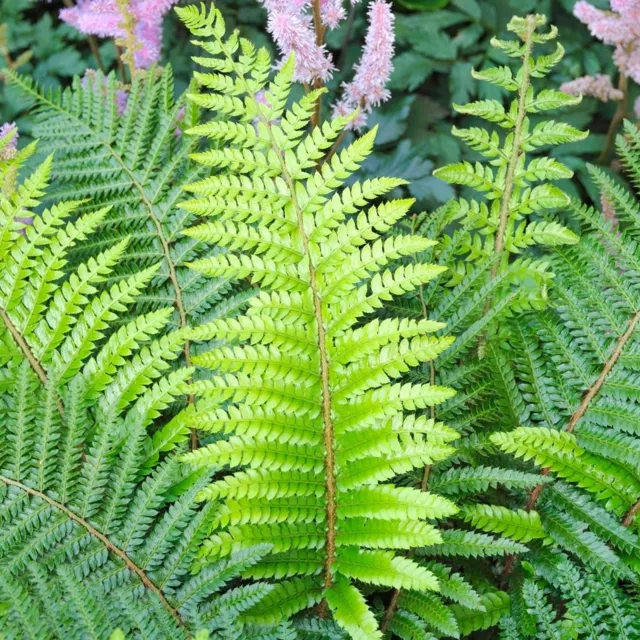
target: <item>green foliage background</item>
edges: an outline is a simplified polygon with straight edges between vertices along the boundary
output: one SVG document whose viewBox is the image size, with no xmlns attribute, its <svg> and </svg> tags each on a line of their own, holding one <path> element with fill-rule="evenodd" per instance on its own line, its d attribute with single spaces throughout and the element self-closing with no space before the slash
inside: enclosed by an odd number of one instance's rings
<svg viewBox="0 0 640 640">
<path fill-rule="evenodd" d="M 571 13 L 575 0 L 396 0 L 396 48 L 395 69 L 391 81 L 392 99 L 373 114 L 368 125 L 380 125 L 375 152 L 365 166 L 365 177 L 394 175 L 410 181 L 409 193 L 425 208 L 430 209 L 454 196 L 451 187 L 431 176 L 432 169 L 446 164 L 477 158 L 450 134 L 451 126 L 469 126 L 470 117 L 456 115 L 450 105 L 499 96 L 501 89 L 472 79 L 470 68 L 480 69 L 493 64 L 515 64 L 488 45 L 493 35 L 504 36 L 504 28 L 511 16 L 534 12 L 546 14 L 550 23 L 558 26 L 566 55 L 548 81 L 554 86 L 582 75 L 600 73 L 615 75 L 610 48 L 595 40 Z M 12 0 L 0 3 L 0 24 L 7 24 L 7 45 L 12 59 L 30 49 L 33 57 L 19 69 L 46 87 L 68 86 L 72 76 L 96 65 L 85 37 L 62 23 L 57 16 L 64 1 Z M 561 160 L 576 173 L 572 184 L 561 185 L 568 193 L 597 200 L 584 164 L 595 159 L 602 148 L 606 130 L 616 105 L 589 98 L 563 115 L 566 122 L 578 128 L 592 131 L 587 140 L 560 148 Z M 351 29 L 348 20 L 326 36 L 339 70 L 328 87 L 335 94 L 359 57 L 366 23 L 364 2 L 355 6 Z M 264 29 L 267 15 L 256 0 L 222 0 L 217 3 L 230 26 L 240 28 L 242 35 L 258 45 L 271 45 Z M 166 20 L 163 62 L 171 64 L 175 72 L 177 92 L 184 90 L 193 68 L 186 30 L 172 11 Z M 18 91 L 0 84 L 0 122 L 17 120 L 22 134 L 29 133 L 32 122 Z M 115 47 L 111 41 L 100 42 L 100 52 L 107 69 L 115 68 Z M 597 0 L 592 4 L 606 8 L 607 0 Z M 0 58 L 0 69 L 7 63 Z"/>
</svg>

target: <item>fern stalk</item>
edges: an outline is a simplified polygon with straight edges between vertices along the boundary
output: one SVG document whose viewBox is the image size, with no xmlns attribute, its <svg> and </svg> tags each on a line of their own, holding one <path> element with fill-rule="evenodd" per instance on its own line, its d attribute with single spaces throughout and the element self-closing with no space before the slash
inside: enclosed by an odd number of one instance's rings
<svg viewBox="0 0 640 640">
<path fill-rule="evenodd" d="M 618 130 L 626 115 L 629 101 L 629 79 L 626 74 L 620 73 L 618 84 L 618 88 L 623 94 L 623 98 L 619 102 L 615 113 L 610 123 L 606 138 L 605 146 L 597 160 L 598 164 L 604 164 L 610 159 L 614 146 L 615 140 Z"/>
<path fill-rule="evenodd" d="M 262 114 L 261 119 L 269 131 L 273 147 L 278 157 L 283 172 L 283 176 L 290 190 L 293 205 L 296 211 L 298 228 L 307 262 L 313 299 L 314 312 L 317 328 L 318 346 L 320 354 L 320 365 L 323 421 L 323 438 L 326 454 L 325 461 L 326 481 L 325 485 L 327 502 L 326 506 L 327 522 L 325 539 L 326 543 L 326 554 L 324 570 L 324 585 L 327 590 L 333 585 L 332 567 L 335 560 L 336 514 L 336 492 L 334 427 L 331 412 L 331 392 L 329 378 L 329 364 L 326 343 L 326 336 L 322 311 L 322 302 L 319 294 L 316 271 L 309 249 L 308 237 L 305 231 L 302 211 L 297 199 L 295 185 L 287 168 L 283 153 L 273 136 L 270 123 Z M 314 0 L 314 14 L 316 4 L 319 12 L 319 0 Z M 323 603 L 323 608 L 326 612 L 326 599 Z M 316 105 L 320 104 L 322 99 L 318 99 Z"/>
<path fill-rule="evenodd" d="M 109 551 L 122 560 L 129 570 L 139 577 L 144 586 L 156 595 L 168 612 L 180 627 L 184 627 L 183 621 L 178 611 L 170 605 L 163 593 L 140 567 L 120 548 L 87 521 L 61 503 L 53 499 L 45 493 L 41 492 L 10 478 L 0 475 L 0 481 L 6 485 L 15 487 L 29 495 L 42 500 L 52 507 L 61 512 L 68 518 L 82 527 L 92 536 L 99 540 Z"/>
<path fill-rule="evenodd" d="M 519 92 L 517 116 L 515 121 L 513 145 L 506 175 L 504 191 L 501 202 L 498 231 L 495 240 L 495 248 L 496 260 L 492 268 L 491 275 L 492 280 L 496 276 L 501 263 L 505 245 L 505 236 L 509 219 L 511 201 L 515 180 L 515 174 L 518 162 L 523 152 L 521 148 L 523 123 L 527 113 L 527 95 L 530 83 L 530 60 L 534 41 L 533 37 L 536 29 L 536 21 L 534 15 L 529 14 L 526 19 L 526 30 L 524 39 L 525 49 L 523 57 L 522 80 Z"/>
<path fill-rule="evenodd" d="M 566 426 L 563 430 L 568 433 L 573 433 L 577 424 L 587 411 L 593 399 L 597 396 L 605 382 L 607 377 L 622 355 L 625 346 L 631 338 L 640 320 L 640 311 L 637 311 L 629 322 L 626 330 L 620 337 L 611 355 L 606 361 L 598 378 L 594 384 L 588 390 L 578 408 L 572 415 Z M 525 508 L 529 511 L 534 508 L 538 501 L 545 485 L 541 483 L 533 490 Z M 541 474 L 546 476 L 550 473 L 550 469 L 544 468 Z M 635 509 L 633 506 L 629 513 Z M 640 509 L 640 503 L 637 508 Z"/>
<path fill-rule="evenodd" d="M 625 515 L 622 524 L 626 527 L 630 527 L 633 523 L 636 517 L 640 511 L 640 498 L 629 510 Z"/>
<path fill-rule="evenodd" d="M 46 385 L 48 378 L 47 374 L 39 361 L 34 354 L 29 345 L 3 308 L 0 308 L 0 316 L 5 326 L 12 336 L 26 358 L 33 370 L 41 381 L 43 385 Z M 60 413 L 63 414 L 63 409 L 60 404 Z"/>
</svg>

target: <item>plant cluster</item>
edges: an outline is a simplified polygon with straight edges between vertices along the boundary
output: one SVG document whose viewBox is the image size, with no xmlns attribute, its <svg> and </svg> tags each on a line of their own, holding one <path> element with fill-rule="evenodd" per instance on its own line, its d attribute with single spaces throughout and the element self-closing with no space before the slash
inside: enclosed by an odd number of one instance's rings
<svg viewBox="0 0 640 640">
<path fill-rule="evenodd" d="M 572 185 L 576 165 L 561 149 L 583 144 L 588 133 L 556 112 L 580 109 L 581 97 L 552 88 L 566 53 L 557 31 L 541 13 L 512 18 L 491 45 L 496 64 L 468 70 L 482 99 L 453 103 L 461 119 L 450 135 L 469 150 L 430 175 L 460 192 L 434 211 L 419 212 L 404 179 L 371 174 L 380 126 L 358 133 L 365 112 L 371 124 L 380 117 L 371 107 L 389 95 L 384 75 L 391 67 L 393 14 L 383 0 L 371 2 L 363 55 L 333 114 L 334 95 L 309 65 L 329 60 L 323 32 L 350 20 L 341 2 L 265 2 L 282 58 L 275 64 L 268 50 L 229 28 L 223 12 L 210 4 L 175 8 L 191 39 L 198 68 L 184 93 L 176 91 L 174 69 L 145 66 L 159 55 L 158 25 L 173 2 L 88 0 L 62 14 L 91 35 L 113 35 L 124 52 L 125 74 L 89 72 L 62 91 L 43 87 L 11 64 L 3 74 L 30 114 L 35 143 L 9 123 L 0 133 L 0 637 L 41 639 L 402 640 L 453 638 L 636 640 L 640 549 L 640 254 L 640 132 L 627 120 L 616 146 L 628 185 L 606 168 L 588 166 L 589 188 L 600 209 L 581 201 Z M 477 3 L 457 1 L 451 5 L 472 15 Z M 631 0 L 614 6 L 621 16 L 635 6 Z"/>
</svg>

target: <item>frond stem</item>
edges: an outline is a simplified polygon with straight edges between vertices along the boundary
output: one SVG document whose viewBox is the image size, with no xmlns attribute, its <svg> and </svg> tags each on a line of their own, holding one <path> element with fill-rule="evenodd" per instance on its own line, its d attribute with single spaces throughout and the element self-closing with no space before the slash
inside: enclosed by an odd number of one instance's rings
<svg viewBox="0 0 640 640">
<path fill-rule="evenodd" d="M 606 378 L 618 361 L 627 343 L 632 336 L 640 319 L 640 311 L 637 311 L 629 322 L 626 330 L 618 340 L 615 348 L 611 355 L 604 365 L 600 375 L 596 381 L 585 395 L 580 405 L 571 417 L 565 430 L 571 434 L 574 430 L 576 425 L 586 412 L 591 402 L 601 389 L 604 383 Z"/>
<path fill-rule="evenodd" d="M 628 511 L 625 516 L 622 522 L 623 526 L 630 527 L 633 523 L 636 517 L 640 511 L 640 498 Z"/>
<path fill-rule="evenodd" d="M 5 326 L 24 355 L 43 385 L 46 385 L 48 381 L 48 376 L 42 365 L 31 349 L 25 338 L 13 323 L 5 309 L 0 308 L 0 316 Z M 62 416 L 64 413 L 64 406 L 59 396 L 57 396 L 56 401 L 58 411 Z"/>
<path fill-rule="evenodd" d="M 316 271 L 309 248 L 308 238 L 305 232 L 302 211 L 297 200 L 295 185 L 287 169 L 284 156 L 274 140 L 274 149 L 280 161 L 285 181 L 291 193 L 292 203 L 296 210 L 298 225 L 304 252 L 308 261 L 310 287 L 312 292 L 315 319 L 317 327 L 318 348 L 320 353 L 320 368 L 323 424 L 324 424 L 323 436 L 325 451 L 325 471 L 326 509 L 327 525 L 325 539 L 324 586 L 327 590 L 333 583 L 332 567 L 335 560 L 336 546 L 336 526 L 337 514 L 336 503 L 337 487 L 335 471 L 334 427 L 331 409 L 331 393 L 329 373 L 329 362 L 326 344 L 326 330 L 324 324 L 322 312 L 322 302 L 319 291 Z"/>
<path fill-rule="evenodd" d="M 91 535 L 100 541 L 108 551 L 122 560 L 128 569 L 138 576 L 144 586 L 156 595 L 168 612 L 175 620 L 180 627 L 184 628 L 184 623 L 178 611 L 172 607 L 160 589 L 152 582 L 143 569 L 137 566 L 130 557 L 87 521 L 80 517 L 66 506 L 43 493 L 0 474 L 0 481 L 6 485 L 15 487 L 31 496 L 42 500 L 51 506 L 65 514 L 68 518 L 82 527 Z"/>
<path fill-rule="evenodd" d="M 321 12 L 321 4 L 320 0 L 312 0 L 312 7 L 314 28 L 316 37 L 316 44 L 319 46 L 323 45 L 325 33 L 325 28 L 322 21 Z M 320 125 L 322 120 L 322 101 L 320 97 L 316 102 L 315 108 L 311 123 L 313 128 Z M 322 80 L 319 78 L 314 81 L 314 88 L 317 89 L 321 88 L 323 84 Z"/>
<path fill-rule="evenodd" d="M 518 98 L 517 114 L 514 128 L 512 148 L 505 180 L 505 185 L 501 200 L 498 232 L 495 239 L 494 251 L 498 258 L 492 268 L 491 275 L 492 280 L 497 275 L 505 245 L 505 236 L 510 214 L 510 207 L 515 181 L 515 173 L 522 151 L 522 130 L 527 111 L 526 102 L 527 94 L 530 84 L 530 61 L 533 45 L 533 37 L 536 27 L 534 15 L 528 15 L 526 36 L 524 40 L 525 46 L 523 57 L 522 78 Z"/>
<path fill-rule="evenodd" d="M 618 102 L 618 106 L 614 115 L 610 123 L 606 138 L 605 146 L 597 160 L 597 163 L 602 165 L 608 162 L 612 153 L 616 136 L 620 126 L 627 112 L 629 99 L 629 80 L 627 74 L 620 73 L 618 84 L 618 88 L 623 94 L 623 98 Z"/>
<path fill-rule="evenodd" d="M 336 468 L 334 445 L 334 426 L 331 408 L 331 393 L 328 354 L 326 344 L 327 337 L 322 314 L 322 300 L 319 292 L 317 272 L 309 248 L 309 241 L 304 226 L 302 211 L 298 199 L 294 181 L 288 169 L 284 154 L 272 132 L 272 126 L 269 120 L 260 113 L 259 117 L 269 133 L 271 145 L 281 167 L 284 180 L 290 193 L 291 201 L 296 213 L 298 228 L 303 248 L 303 252 L 307 259 L 309 272 L 309 284 L 312 294 L 315 320 L 317 327 L 317 344 L 320 355 L 320 370 L 323 425 L 323 439 L 325 450 L 325 483 L 326 509 L 325 558 L 323 572 L 323 582 L 326 590 L 333 585 L 332 567 L 335 561 L 336 552 L 337 510 L 336 500 L 337 492 Z M 238 68 L 235 60 L 224 45 L 222 49 L 238 78 L 244 84 L 245 92 L 255 100 L 255 94 Z M 321 604 L 320 611 L 321 615 L 326 615 L 328 607 L 325 599 Z M 314 13 L 316 6 L 319 13 L 319 0 L 314 0 Z"/>
<path fill-rule="evenodd" d="M 640 311 L 637 311 L 630 320 L 625 331 L 619 338 L 611 355 L 605 362 L 598 378 L 585 394 L 578 408 L 572 415 L 563 431 L 570 433 L 574 431 L 577 424 L 587 411 L 593 399 L 597 396 L 605 382 L 607 377 L 620 358 L 626 345 L 631 338 L 640 320 Z M 541 495 L 545 485 L 540 483 L 531 493 L 526 505 L 526 510 L 531 511 L 536 505 Z M 640 509 L 640 499 L 625 515 L 623 522 L 624 526 L 630 526 Z M 503 572 L 503 578 L 507 577 L 512 570 L 514 557 L 508 556 Z M 546 468 L 541 471 L 541 476 L 549 476 L 550 468 Z"/>
</svg>

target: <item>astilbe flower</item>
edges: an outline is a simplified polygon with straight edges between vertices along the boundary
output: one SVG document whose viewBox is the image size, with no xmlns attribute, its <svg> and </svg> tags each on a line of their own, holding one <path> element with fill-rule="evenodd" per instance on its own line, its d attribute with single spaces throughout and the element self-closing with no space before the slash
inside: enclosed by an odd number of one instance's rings
<svg viewBox="0 0 640 640">
<path fill-rule="evenodd" d="M 164 16 L 178 0 L 129 0 L 130 10 L 136 21 L 135 33 L 139 46 L 134 54 L 135 65 L 143 69 L 149 67 L 160 60 L 162 39 L 162 23 Z M 122 26 L 123 18 L 115 0 L 81 0 L 77 6 L 60 10 L 60 18 L 83 33 L 89 35 L 95 35 L 100 37 L 123 38 L 126 34 Z"/>
<path fill-rule="evenodd" d="M 574 7 L 574 15 L 581 21 L 587 25 L 592 35 L 606 44 L 614 46 L 614 61 L 621 73 L 640 83 L 640 0 L 611 0 L 611 11 L 601 11 L 584 0 L 580 0 Z"/>
<path fill-rule="evenodd" d="M 611 79 L 608 75 L 601 74 L 597 74 L 593 76 L 584 76 L 562 84 L 559 91 L 575 96 L 582 95 L 591 96 L 596 98 L 603 102 L 607 102 L 611 100 L 621 100 L 625 97 L 623 91 L 613 86 Z"/>
<path fill-rule="evenodd" d="M 342 0 L 320 0 L 320 10 L 323 23 L 331 29 L 335 29 L 346 16 Z"/>
<path fill-rule="evenodd" d="M 296 66 L 294 76 L 294 80 L 305 83 L 311 83 L 319 80 L 324 82 L 330 78 L 334 69 L 331 59 L 325 45 L 316 43 L 316 34 L 314 29 L 309 0 L 260 0 L 266 9 L 268 14 L 267 29 L 272 36 L 284 60 L 294 51 L 296 58 Z M 327 5 L 337 5 L 342 3 L 335 0 L 325 0 L 325 8 L 330 12 L 329 19 L 338 19 L 334 9 L 330 9 Z"/>
<path fill-rule="evenodd" d="M 19 136 L 17 126 L 15 122 L 11 122 L 0 125 L 0 140 L 4 143 L 0 151 L 0 161 L 6 161 L 11 160 L 16 157 L 17 151 L 17 145 Z M 9 169 L 8 173 L 5 174 L 2 186 L 2 192 L 6 197 L 12 192 L 16 184 L 16 167 Z M 25 227 L 33 224 L 33 216 L 14 216 L 14 222 L 24 225 L 17 231 L 24 236 L 25 232 Z"/>
<path fill-rule="evenodd" d="M 5 123 L 0 127 L 0 140 L 5 142 L 7 138 L 11 136 L 11 139 L 0 148 L 0 161 L 6 161 L 14 158 L 17 152 L 18 132 L 15 122 Z"/>
<path fill-rule="evenodd" d="M 352 112 L 359 107 L 361 111 L 358 117 L 352 123 L 352 128 L 361 128 L 366 122 L 366 115 L 372 108 L 389 99 L 390 93 L 386 87 L 393 69 L 392 61 L 394 50 L 394 17 L 391 9 L 391 5 L 384 0 L 377 0 L 369 7 L 369 25 L 361 58 L 356 67 L 356 72 L 354 78 L 351 82 L 343 84 L 344 90 L 344 98 L 334 106 L 334 115 L 345 115 Z"/>
</svg>

